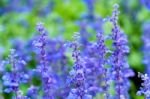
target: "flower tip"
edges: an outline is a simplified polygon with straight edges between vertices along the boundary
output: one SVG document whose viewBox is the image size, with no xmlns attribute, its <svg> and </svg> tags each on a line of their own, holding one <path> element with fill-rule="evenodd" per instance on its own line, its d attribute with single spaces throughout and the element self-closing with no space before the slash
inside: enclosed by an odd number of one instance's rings
<svg viewBox="0 0 150 99">
<path fill-rule="evenodd" d="M 36 26 L 37 31 L 41 32 L 42 31 L 44 30 L 44 26 L 42 22 L 38 22 Z"/>
<path fill-rule="evenodd" d="M 119 5 L 117 4 L 115 4 L 113 5 L 114 9 L 118 9 L 119 7 Z"/>
<path fill-rule="evenodd" d="M 135 94 L 139 96 L 141 95 L 141 91 L 139 91 Z"/>
<path fill-rule="evenodd" d="M 15 53 L 15 49 L 10 49 L 10 51 L 12 54 Z"/>
</svg>

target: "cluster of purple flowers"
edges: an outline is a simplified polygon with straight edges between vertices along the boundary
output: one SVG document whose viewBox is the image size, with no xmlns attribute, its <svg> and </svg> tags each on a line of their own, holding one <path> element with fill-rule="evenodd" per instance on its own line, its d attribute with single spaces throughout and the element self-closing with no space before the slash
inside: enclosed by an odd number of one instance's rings
<svg viewBox="0 0 150 99">
<path fill-rule="evenodd" d="M 86 86 L 86 82 L 85 71 L 85 66 L 83 61 L 81 60 L 79 48 L 78 39 L 79 34 L 78 34 L 74 35 L 75 42 L 74 40 L 74 42 L 70 44 L 70 46 L 73 50 L 72 56 L 74 59 L 75 60 L 73 68 L 70 72 L 70 77 L 71 75 L 70 81 L 71 79 L 70 84 L 70 86 L 74 87 L 72 88 L 71 88 L 68 98 L 69 99 L 92 99 L 92 97 L 89 93 L 88 95 L 88 90 Z"/>
<path fill-rule="evenodd" d="M 40 59 L 39 58 L 40 62 L 40 63 L 36 70 L 41 76 L 42 85 L 43 95 L 43 99 L 47 99 L 51 98 L 49 99 L 54 99 L 53 91 L 52 87 L 53 89 L 53 85 L 55 81 L 55 78 L 54 80 L 53 76 L 51 72 L 52 71 L 50 66 L 48 65 L 47 61 L 46 57 L 47 59 L 46 46 L 47 44 L 46 39 L 47 35 L 46 37 L 47 34 L 45 29 L 43 25 L 41 24 L 43 23 L 38 23 L 36 28 L 38 29 L 36 30 L 40 32 L 40 36 L 37 41 L 36 39 L 33 43 L 34 46 L 38 48 L 39 48 L 39 52 L 38 50 L 40 57 L 39 55 Z"/>
<path fill-rule="evenodd" d="M 33 0 L 19 1 L 21 0 L 13 0 L 10 2 L 9 0 L 7 1 L 1 1 L 6 3 L 3 4 L 3 6 L 1 6 L 0 13 L 0 15 L 10 12 L 18 12 L 20 13 L 25 12 L 29 12 L 33 10 L 34 9 L 36 9 L 34 8 L 40 4 L 42 4 L 42 3 L 41 1 Z M 47 5 L 43 7 L 43 6 L 39 9 L 38 9 L 37 13 L 38 11 L 39 16 L 43 16 L 44 14 L 44 16 L 50 13 L 53 8 L 55 4 L 53 0 L 51 0 L 46 3 L 49 5 Z"/>
<path fill-rule="evenodd" d="M 127 58 L 129 51 L 127 36 L 121 29 L 118 24 L 118 17 L 119 13 L 118 8 L 120 7 L 116 4 L 114 5 L 114 9 L 111 17 L 107 17 L 107 20 L 94 16 L 93 11 L 93 6 L 95 1 L 91 0 L 85 0 L 86 3 L 89 10 L 86 21 L 80 23 L 80 31 L 73 36 L 74 40 L 69 42 L 67 42 L 62 39 L 57 38 L 53 39 L 48 38 L 48 33 L 43 24 L 44 23 L 38 23 L 36 28 L 39 33 L 39 35 L 35 37 L 30 40 L 25 44 L 20 42 L 21 44 L 26 46 L 19 46 L 14 44 L 14 49 L 10 49 L 10 54 L 7 59 L 1 62 L 0 67 L 0 75 L 2 79 L 3 88 L 5 93 L 12 93 L 12 98 L 17 99 L 74 99 L 92 99 L 98 95 L 103 99 L 130 99 L 129 92 L 130 84 L 129 77 L 132 77 L 134 74 L 128 63 Z M 142 88 L 138 91 L 138 95 L 144 94 L 146 99 L 150 98 L 149 86 L 150 80 L 147 74 L 143 75 L 139 74 L 143 81 Z M 149 34 L 144 34 L 143 39 L 145 45 L 144 48 L 144 52 L 148 52 L 150 48 L 149 38 Z M 112 24 L 112 30 L 110 35 L 106 35 L 104 30 L 102 28 L 106 21 Z M 88 27 L 92 28 L 96 34 L 96 41 L 91 41 L 89 40 L 91 36 L 87 29 Z M 144 62 L 149 69 L 149 54 L 145 54 L 144 58 Z M 111 47 L 108 47 L 106 43 L 108 39 L 112 41 Z M 69 56 L 70 52 L 68 45 L 72 50 L 72 54 L 73 63 Z M 149 28 L 146 24 L 144 28 L 145 32 L 143 33 L 147 33 Z M 22 83 L 29 87 L 21 90 Z"/>
<path fill-rule="evenodd" d="M 4 66 L 8 65 L 10 66 L 10 70 L 8 71 L 4 71 L 6 72 L 2 71 L 4 72 L 2 77 L 4 88 L 4 92 L 8 93 L 13 92 L 15 94 L 14 97 L 16 99 L 20 99 L 20 97 L 25 97 L 20 93 L 22 93 L 19 89 L 20 84 L 23 83 L 27 83 L 29 79 L 29 75 L 28 74 L 25 70 L 25 66 L 26 64 L 24 60 L 20 59 L 17 55 L 15 50 L 13 49 L 11 49 L 10 52 L 11 52 L 8 58 L 9 59 L 4 62 L 6 63 L 2 65 L 6 65 Z"/>
</svg>

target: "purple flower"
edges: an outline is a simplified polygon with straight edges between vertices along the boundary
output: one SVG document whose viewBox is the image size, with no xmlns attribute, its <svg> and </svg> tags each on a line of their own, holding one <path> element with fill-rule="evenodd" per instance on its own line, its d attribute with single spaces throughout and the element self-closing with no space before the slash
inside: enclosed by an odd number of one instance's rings
<svg viewBox="0 0 150 99">
<path fill-rule="evenodd" d="M 87 30 L 87 23 L 86 22 L 82 22 L 81 24 L 80 22 L 80 34 L 81 38 L 80 36 L 81 41 L 81 45 L 82 43 L 84 47 L 83 49 L 87 49 L 85 48 L 88 44 L 89 42 L 88 39 L 89 41 L 89 36 L 90 36 Z"/>
<path fill-rule="evenodd" d="M 143 27 L 143 31 L 142 40 L 144 44 L 143 49 L 144 59 L 143 57 L 143 62 L 146 67 L 146 72 L 148 75 L 149 77 L 150 75 L 150 50 L 149 52 L 150 48 L 150 32 L 149 27 L 150 29 L 150 23 L 148 22 L 144 24 Z"/>
<path fill-rule="evenodd" d="M 20 91 L 19 89 L 19 85 L 22 83 L 27 83 L 29 78 L 28 74 L 26 74 L 22 71 L 23 70 L 19 68 L 21 67 L 20 63 L 23 63 L 21 62 L 26 63 L 22 61 L 24 60 L 19 60 L 17 55 L 14 49 L 11 49 L 10 52 L 11 52 L 7 61 L 8 61 L 8 64 L 11 65 L 11 71 L 7 72 L 4 73 L 2 77 L 3 83 L 3 84 L 5 87 L 4 92 L 8 93 L 13 92 L 14 92 L 16 99 L 20 99 L 16 97 L 18 97 L 18 92 Z"/>
<path fill-rule="evenodd" d="M 108 59 L 106 58 L 106 54 L 109 52 L 105 45 L 105 38 L 103 33 L 101 32 L 99 33 L 97 33 L 97 48 L 99 56 L 98 58 L 100 59 L 98 60 L 99 68 L 101 68 L 101 70 L 99 72 L 101 71 L 102 72 L 101 75 L 103 75 L 102 80 L 101 78 L 102 82 L 103 83 L 104 83 L 102 87 L 103 87 L 103 92 L 105 96 L 104 95 L 105 99 L 109 99 L 109 85 L 110 87 L 109 83 L 110 77 L 109 79 L 110 74 L 109 70 L 110 72 L 109 68 L 106 68 L 106 65 L 109 65 L 107 63 Z"/>
<path fill-rule="evenodd" d="M 146 8 L 150 10 L 150 1 L 148 0 L 141 0 L 141 1 Z"/>
<path fill-rule="evenodd" d="M 69 88 L 67 87 L 66 80 L 68 76 L 69 73 L 68 58 L 66 55 L 66 49 L 64 45 L 64 41 L 61 39 L 53 39 L 55 40 L 50 40 L 48 41 L 48 45 L 49 45 L 47 49 L 48 54 L 47 58 L 49 62 L 49 64 L 52 68 L 53 71 L 52 71 L 55 76 L 56 81 L 57 81 L 56 83 L 57 87 L 56 85 L 56 90 L 55 95 L 59 97 L 64 98 L 68 95 L 69 91 Z M 66 89 L 68 90 L 63 90 Z"/>
<path fill-rule="evenodd" d="M 115 89 L 116 93 L 115 91 L 116 96 L 115 94 L 115 99 L 120 99 L 124 98 L 127 99 L 129 98 L 128 94 L 128 90 L 130 86 L 130 84 L 128 78 L 129 77 L 134 75 L 132 75 L 134 73 L 130 73 L 129 74 L 131 74 L 131 75 L 129 75 L 128 74 L 128 72 L 125 71 L 131 71 L 127 62 L 126 56 L 129 52 L 129 47 L 127 45 L 128 41 L 127 40 L 127 36 L 121 31 L 119 26 L 117 24 L 119 11 L 118 13 L 118 7 L 120 7 L 116 4 L 115 3 L 114 8 L 111 19 L 110 20 L 113 25 L 112 33 L 113 45 L 113 50 L 114 48 L 112 55 L 112 65 L 114 77 Z"/>
<path fill-rule="evenodd" d="M 93 19 L 94 17 L 94 8 L 95 0 L 83 0 L 85 3 L 87 7 L 88 13 L 88 17 L 89 19 Z"/>
<path fill-rule="evenodd" d="M 37 99 L 38 95 L 38 87 L 36 87 L 32 85 L 28 88 L 27 92 L 27 96 L 28 98 Z"/>
<path fill-rule="evenodd" d="M 140 89 L 137 93 L 137 95 L 142 95 L 143 94 L 145 98 L 143 99 L 149 99 L 150 97 L 150 79 L 147 74 L 144 74 L 138 73 L 138 76 L 145 82 L 142 83 L 142 87 Z"/>
<path fill-rule="evenodd" d="M 36 27 L 37 31 L 40 32 L 40 35 L 38 39 L 33 42 L 34 46 L 38 48 L 39 50 L 40 63 L 38 67 L 37 66 L 37 71 L 41 74 L 42 82 L 43 98 L 44 99 L 54 99 L 54 97 L 55 97 L 53 93 L 54 93 L 53 90 L 54 86 L 53 86 L 55 81 L 52 74 L 51 69 L 52 68 L 48 66 L 47 55 L 46 51 L 47 39 L 47 32 L 44 27 L 42 23 L 38 23 Z"/>
<path fill-rule="evenodd" d="M 40 9 L 39 14 L 41 16 L 45 16 L 49 14 L 51 12 L 52 12 L 53 9 L 55 5 L 55 2 L 52 0 L 51 1 L 50 0 L 46 6 L 45 5 L 43 9 Z"/>
<path fill-rule="evenodd" d="M 101 79 L 101 75 L 103 74 L 101 70 L 102 70 L 99 66 L 101 65 L 98 64 L 98 60 L 94 58 L 86 57 L 84 58 L 85 64 L 85 74 L 86 80 L 85 78 L 86 82 L 85 80 L 86 83 L 85 83 L 87 90 L 88 88 L 88 93 L 90 93 L 93 97 L 96 96 L 97 93 L 101 93 L 102 92 L 102 88 L 100 86 Z"/>
<path fill-rule="evenodd" d="M 97 15 L 94 20 L 94 21 L 93 25 L 91 22 L 91 27 L 94 28 L 92 29 L 96 31 L 96 33 L 102 33 L 103 31 L 103 27 L 102 29 L 103 23 L 104 23 L 102 18 L 101 17 L 97 17 Z"/>
<path fill-rule="evenodd" d="M 92 96 L 88 94 L 88 91 L 85 87 L 85 72 L 83 63 L 80 56 L 79 46 L 78 42 L 79 36 L 79 34 L 75 34 L 74 37 L 74 41 L 70 46 L 73 50 L 72 56 L 74 60 L 74 64 L 73 68 L 70 72 L 70 77 L 71 75 L 70 79 L 71 79 L 70 85 L 73 86 L 73 87 L 70 92 L 68 98 L 69 99 L 92 99 Z"/>
<path fill-rule="evenodd" d="M 4 89 L 4 92 L 8 93 L 13 92 L 17 92 L 19 87 L 19 80 L 17 79 L 18 77 L 16 76 L 19 76 L 12 73 L 5 73 L 2 78 L 3 80 L 3 85 L 7 87 Z"/>
<path fill-rule="evenodd" d="M 4 73 L 6 68 L 5 67 L 6 63 L 7 65 L 7 61 L 4 61 L 4 60 L 0 62 L 0 72 L 3 73 Z"/>
<path fill-rule="evenodd" d="M 27 96 L 23 96 L 23 92 L 19 90 L 17 93 L 16 97 L 13 97 L 13 99 L 28 99 Z"/>
<path fill-rule="evenodd" d="M 32 48 L 30 40 L 29 40 L 26 42 L 22 40 L 18 39 L 11 39 L 10 42 L 11 42 L 13 47 L 16 51 L 19 57 L 27 62 L 29 62 L 31 59 L 31 55 L 32 49 L 31 51 Z M 29 47 L 30 47 L 30 48 L 29 49 Z"/>
</svg>

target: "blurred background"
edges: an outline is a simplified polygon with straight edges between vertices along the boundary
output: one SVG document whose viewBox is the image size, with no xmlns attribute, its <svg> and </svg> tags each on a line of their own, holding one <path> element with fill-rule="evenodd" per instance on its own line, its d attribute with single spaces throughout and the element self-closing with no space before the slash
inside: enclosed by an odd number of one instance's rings
<svg viewBox="0 0 150 99">
<path fill-rule="evenodd" d="M 9 50 L 12 46 L 15 40 L 21 40 L 25 41 L 28 40 L 33 37 L 37 34 L 35 27 L 37 22 L 43 22 L 49 33 L 50 38 L 62 38 L 66 40 L 72 40 L 72 36 L 74 32 L 76 32 L 80 31 L 80 21 L 84 20 L 89 14 L 93 14 L 102 18 L 106 18 L 107 16 L 111 16 L 111 15 L 113 8 L 113 4 L 118 3 L 120 7 L 119 24 L 121 28 L 128 36 L 129 43 L 130 49 L 130 53 L 128 57 L 128 60 L 131 67 L 134 71 L 136 75 L 134 77 L 130 78 L 131 82 L 132 85 L 130 90 L 131 98 L 132 99 L 142 99 L 144 98 L 140 96 L 136 96 L 136 92 L 139 88 L 142 81 L 137 77 L 137 72 L 144 72 L 145 68 L 143 62 L 142 63 L 143 55 L 142 51 L 143 45 L 142 37 L 144 30 L 144 24 L 148 23 L 150 18 L 150 1 L 148 0 L 93 0 L 91 3 L 90 0 L 0 0 L 0 58 L 3 58 L 7 56 Z M 93 37 L 95 37 L 95 35 L 93 32 Z M 89 31 L 90 33 L 90 28 Z"/>
</svg>

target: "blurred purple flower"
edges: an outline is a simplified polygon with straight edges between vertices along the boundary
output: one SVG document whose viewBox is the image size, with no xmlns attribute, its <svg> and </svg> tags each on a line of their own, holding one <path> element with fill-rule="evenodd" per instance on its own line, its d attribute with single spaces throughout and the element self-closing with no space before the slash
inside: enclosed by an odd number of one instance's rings
<svg viewBox="0 0 150 99">
<path fill-rule="evenodd" d="M 27 96 L 23 96 L 23 92 L 19 90 L 17 93 L 16 97 L 13 97 L 13 99 L 28 99 Z"/>
<path fill-rule="evenodd" d="M 96 0 L 83 0 L 85 3 L 87 7 L 88 13 L 88 17 L 89 19 L 93 19 L 94 17 L 94 5 Z"/>
<path fill-rule="evenodd" d="M 27 93 L 27 95 L 25 95 L 29 98 L 33 99 L 37 99 L 38 97 L 38 90 L 39 88 L 32 85 L 28 88 Z"/>
<path fill-rule="evenodd" d="M 45 16 L 52 12 L 53 9 L 55 4 L 54 0 L 50 0 L 46 6 L 44 6 L 44 8 L 39 11 L 39 15 L 41 16 Z"/>
<path fill-rule="evenodd" d="M 89 34 L 87 30 L 87 23 L 86 22 L 82 22 L 81 24 L 80 22 L 80 34 L 81 44 L 85 47 L 88 45 L 89 41 Z M 82 48 L 85 49 L 87 48 Z"/>
<path fill-rule="evenodd" d="M 142 83 L 142 87 L 140 89 L 137 93 L 137 95 L 142 95 L 143 94 L 145 98 L 143 99 L 149 99 L 150 97 L 150 79 L 147 74 L 144 74 L 138 73 L 138 76 L 145 82 Z"/>
<path fill-rule="evenodd" d="M 149 31 L 150 27 L 150 23 L 148 22 L 144 24 L 143 27 L 143 31 L 142 40 L 144 44 L 143 49 L 144 59 L 143 57 L 143 62 L 146 67 L 146 69 L 145 69 L 147 74 L 150 76 L 150 50 L 149 52 L 150 48 L 150 29 Z"/>
<path fill-rule="evenodd" d="M 70 47 L 73 49 L 72 56 L 75 62 L 74 63 L 73 69 L 70 72 L 70 86 L 74 86 L 73 87 L 70 92 L 67 99 L 92 99 L 92 97 L 89 93 L 88 95 L 88 91 L 85 86 L 85 71 L 82 60 L 81 60 L 79 48 L 79 44 L 78 42 L 79 38 L 79 34 L 77 32 L 74 36 L 74 41 L 75 42 L 71 43 Z"/>
<path fill-rule="evenodd" d="M 116 99 L 121 99 L 123 98 L 128 99 L 129 97 L 128 92 L 128 88 L 129 90 L 130 84 L 128 78 L 128 77 L 133 76 L 134 73 L 131 73 L 131 72 L 128 74 L 132 74 L 130 75 L 127 74 L 129 73 L 125 71 L 129 71 L 127 70 L 133 71 L 129 69 L 129 64 L 127 62 L 126 56 L 129 52 L 129 47 L 127 46 L 128 42 L 127 37 L 120 29 L 121 28 L 117 25 L 119 10 L 118 12 L 118 7 L 120 7 L 116 4 L 115 3 L 114 8 L 111 19 L 110 20 L 110 21 L 113 25 L 112 33 L 113 45 L 114 50 L 112 56 L 112 62 L 114 78 L 115 88 L 116 93 L 115 98 Z"/>
<path fill-rule="evenodd" d="M 140 0 L 145 7 L 150 10 L 150 1 L 148 0 Z"/>
</svg>

